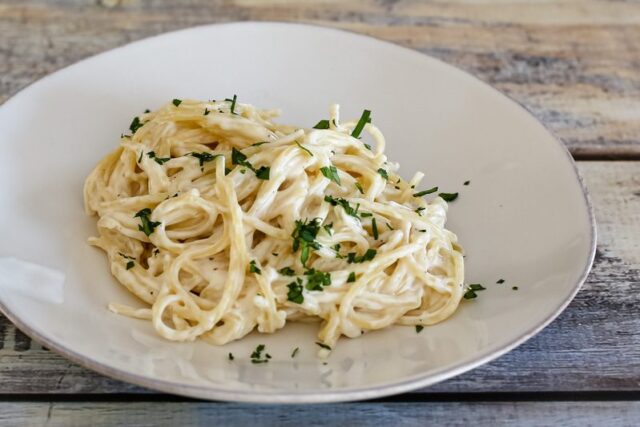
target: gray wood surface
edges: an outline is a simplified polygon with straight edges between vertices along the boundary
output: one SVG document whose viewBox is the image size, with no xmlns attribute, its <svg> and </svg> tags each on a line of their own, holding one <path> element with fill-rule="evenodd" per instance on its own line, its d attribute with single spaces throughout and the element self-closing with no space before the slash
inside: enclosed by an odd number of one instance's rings
<svg viewBox="0 0 640 427">
<path fill-rule="evenodd" d="M 32 342 L 0 315 L 0 425 L 173 425 L 177 424 L 268 425 L 370 424 L 405 425 L 445 424 L 450 425 L 640 425 L 640 160 L 640 130 L 640 2 L 633 0 L 563 0 L 542 2 L 533 0 L 460 0 L 446 1 L 398 0 L 269 0 L 187 0 L 0 0 L 0 103 L 35 80 L 86 57 L 148 36 L 196 25 L 243 20 L 294 21 L 330 26 L 370 35 L 430 54 L 471 72 L 520 102 L 561 138 L 577 159 L 601 160 L 578 163 L 592 196 L 598 222 L 599 240 L 595 266 L 581 292 L 562 315 L 539 335 L 496 361 L 448 381 L 392 401 L 322 406 L 260 406 L 180 401 L 100 376 L 73 364 Z"/>
<path fill-rule="evenodd" d="M 594 267 L 583 289 L 561 316 L 541 333 L 517 349 L 489 364 L 445 382 L 420 391 L 421 393 L 462 392 L 503 392 L 640 391 L 640 268 L 640 162 L 580 162 L 579 167 L 588 184 L 595 207 L 599 230 L 598 252 Z M 48 393 L 55 394 L 148 392 L 139 388 L 109 379 L 77 366 L 33 343 L 2 318 L 0 327 L 0 393 Z"/>
<path fill-rule="evenodd" d="M 324 405 L 276 406 L 191 402 L 122 402 L 14 402 L 0 403 L 0 425 L 39 426 L 142 426 L 208 425 L 217 426 L 248 426 L 309 427 L 334 425 L 347 426 L 361 426 L 372 425 L 402 427 L 423 427 L 428 425 L 467 426 L 497 426 L 516 425 L 521 427 L 550 425 L 559 426 L 636 426 L 640 417 L 640 402 L 488 402 L 458 403 L 454 402 L 394 403 L 383 402 Z"/>
</svg>

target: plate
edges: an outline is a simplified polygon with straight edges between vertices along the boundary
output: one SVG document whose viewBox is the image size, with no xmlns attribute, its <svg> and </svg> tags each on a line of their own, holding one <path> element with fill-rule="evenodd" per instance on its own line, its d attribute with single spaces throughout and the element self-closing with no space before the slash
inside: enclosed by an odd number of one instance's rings
<svg viewBox="0 0 640 427">
<path fill-rule="evenodd" d="M 541 124 L 513 101 L 468 74 L 428 56 L 375 39 L 336 30 L 303 25 L 274 23 L 238 23 L 194 28 L 147 39 L 92 57 L 55 73 L 31 85 L 0 107 L 0 180 L 3 184 L 0 194 L 0 308 L 27 335 L 77 363 L 108 376 L 161 391 L 200 398 L 258 402 L 325 402 L 373 398 L 427 386 L 488 362 L 535 335 L 567 306 L 590 270 L 595 248 L 595 222 L 586 192 L 569 153 Z M 344 339 L 326 362 L 316 357 L 316 325 L 289 325 L 274 335 L 255 334 L 221 348 L 202 343 L 170 343 L 157 336 L 150 323 L 112 314 L 105 309 L 108 302 L 136 303 L 111 276 L 104 254 L 85 242 L 95 231 L 95 219 L 84 216 L 81 186 L 97 161 L 114 148 L 134 115 L 174 98 L 208 99 L 233 96 L 258 106 L 283 108 L 282 122 L 313 126 L 333 101 L 342 104 L 342 117 L 357 118 L 365 107 L 386 136 L 389 158 L 400 163 L 405 179 L 418 170 L 426 172 L 425 188 L 438 184 L 442 191 L 461 193 L 450 205 L 448 227 L 456 233 L 466 250 L 466 282 L 486 285 L 476 300 L 464 301 L 455 316 L 418 334 L 412 327 L 395 327 L 352 340 Z M 268 364 L 252 365 L 248 356 L 258 344 L 265 344 L 273 358 Z M 301 348 L 295 360 L 290 355 L 294 347 Z"/>
</svg>

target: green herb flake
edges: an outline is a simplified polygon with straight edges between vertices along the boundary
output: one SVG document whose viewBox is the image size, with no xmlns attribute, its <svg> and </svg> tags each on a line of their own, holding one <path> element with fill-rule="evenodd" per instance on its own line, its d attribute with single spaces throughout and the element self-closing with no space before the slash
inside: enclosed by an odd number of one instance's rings
<svg viewBox="0 0 640 427">
<path fill-rule="evenodd" d="M 438 186 L 430 188 L 430 189 L 419 192 L 413 194 L 414 197 L 421 197 L 425 195 L 433 193 L 437 191 L 438 191 Z"/>
<path fill-rule="evenodd" d="M 256 265 L 256 261 L 254 260 L 253 259 L 250 263 L 249 270 L 252 274 L 253 273 L 261 275 L 261 269 Z"/>
<path fill-rule="evenodd" d="M 237 115 L 237 113 L 235 111 L 236 103 L 237 99 L 237 95 L 234 94 L 232 99 L 226 98 L 225 101 L 230 102 L 231 102 L 230 111 L 233 114 Z"/>
<path fill-rule="evenodd" d="M 216 158 L 220 156 L 221 155 L 212 155 L 211 153 L 205 152 L 198 153 L 196 152 L 192 152 L 188 154 L 198 159 L 200 167 L 203 168 L 204 164 L 207 162 L 213 161 Z"/>
<path fill-rule="evenodd" d="M 328 235 L 332 235 L 333 231 L 333 223 L 331 223 L 323 225 L 323 229 L 325 230 Z"/>
<path fill-rule="evenodd" d="M 264 344 L 259 344 L 253 352 L 250 357 L 251 358 L 251 362 L 255 364 L 264 363 L 268 362 L 268 361 L 271 357 L 267 354 L 263 356 L 262 352 L 266 349 Z"/>
<path fill-rule="evenodd" d="M 355 272 L 350 272 L 348 276 L 347 283 L 352 283 L 356 281 L 356 276 Z"/>
<path fill-rule="evenodd" d="M 514 286 L 513 285 L 512 290 L 514 290 L 514 291 L 519 289 L 518 286 Z"/>
<path fill-rule="evenodd" d="M 388 174 L 386 170 L 382 168 L 379 168 L 377 171 L 384 179 L 388 181 L 389 177 L 388 178 Z"/>
<path fill-rule="evenodd" d="M 279 273 L 285 276 L 293 276 L 295 275 L 295 271 L 290 267 L 285 267 L 277 271 L 279 272 Z"/>
<path fill-rule="evenodd" d="M 423 207 L 419 207 L 414 211 L 420 216 L 422 216 L 422 211 L 423 211 L 427 208 Z"/>
<path fill-rule="evenodd" d="M 230 351 L 228 354 L 228 360 L 233 361 L 234 359 L 234 357 L 232 353 Z"/>
<path fill-rule="evenodd" d="M 134 261 L 128 261 L 126 265 L 126 270 L 128 270 L 134 267 L 135 264 Z"/>
<path fill-rule="evenodd" d="M 329 120 L 321 120 L 314 126 L 312 127 L 315 129 L 328 129 L 330 128 L 330 124 Z"/>
<path fill-rule="evenodd" d="M 209 110 L 206 108 L 205 107 L 204 114 L 202 115 L 206 116 L 210 114 L 210 110 Z"/>
<path fill-rule="evenodd" d="M 143 151 L 145 150 L 141 150 L 140 153 L 140 154 L 137 160 L 137 163 L 140 163 L 142 159 L 143 155 Z"/>
<path fill-rule="evenodd" d="M 301 149 L 306 152 L 311 156 L 314 156 L 312 152 L 308 149 L 303 146 L 298 142 L 296 141 L 297 146 Z"/>
<path fill-rule="evenodd" d="M 295 281 L 287 285 L 288 289 L 287 298 L 288 300 L 297 304 L 302 304 L 304 300 L 303 293 L 303 289 L 302 282 L 299 278 Z"/>
<path fill-rule="evenodd" d="M 373 260 L 378 252 L 374 249 L 369 248 L 363 255 L 359 256 L 354 252 L 352 252 L 348 253 L 347 258 L 347 262 L 351 264 L 352 263 L 362 263 Z"/>
<path fill-rule="evenodd" d="M 178 99 L 173 99 L 172 102 L 174 106 L 178 107 L 182 102 L 182 100 Z"/>
<path fill-rule="evenodd" d="M 371 123 L 371 116 L 370 118 L 371 111 L 369 110 L 364 110 L 358 122 L 352 132 L 351 136 L 355 138 L 359 138 L 362 131 L 367 123 Z"/>
<path fill-rule="evenodd" d="M 295 358 L 297 354 L 299 351 L 299 347 L 297 347 L 292 351 L 291 356 L 291 358 Z"/>
<path fill-rule="evenodd" d="M 146 208 L 141 210 L 134 215 L 134 218 L 140 218 L 142 224 L 138 226 L 139 231 L 143 231 L 146 236 L 148 236 L 154 232 L 155 228 L 161 224 L 160 222 L 155 222 L 150 220 L 149 217 L 151 214 L 151 210 L 148 208 Z"/>
<path fill-rule="evenodd" d="M 468 180 L 464 182 L 463 185 L 468 186 L 469 185 L 471 181 Z"/>
<path fill-rule="evenodd" d="M 257 178 L 263 180 L 269 180 L 270 178 L 270 167 L 261 166 L 255 173 Z"/>
<path fill-rule="evenodd" d="M 143 124 L 140 120 L 139 117 L 136 116 L 132 121 L 129 127 L 129 128 L 133 135 L 134 134 L 135 134 L 138 129 L 143 126 Z"/>
<path fill-rule="evenodd" d="M 362 194 L 364 194 L 364 192 L 363 188 L 359 182 L 356 182 L 355 185 L 356 189 L 358 189 L 358 191 Z"/>
<path fill-rule="evenodd" d="M 344 209 L 347 214 L 351 216 L 358 217 L 357 208 L 355 209 L 350 206 L 348 201 L 342 198 L 335 198 L 325 194 L 324 201 L 331 204 L 332 206 L 336 206 L 340 205 Z"/>
<path fill-rule="evenodd" d="M 361 214 L 360 212 L 360 215 L 362 218 L 371 217 L 374 215 L 371 213 L 366 212 L 362 212 Z"/>
<path fill-rule="evenodd" d="M 337 169 L 335 166 L 330 166 L 326 167 L 321 167 L 320 169 L 323 175 L 330 180 L 335 182 L 339 185 L 341 185 L 340 177 L 339 177 Z"/>
<path fill-rule="evenodd" d="M 169 157 L 163 158 L 157 157 L 154 151 L 149 151 L 147 154 L 148 157 L 152 159 L 157 163 L 160 165 L 162 165 L 172 159 Z"/>
<path fill-rule="evenodd" d="M 324 349 L 330 350 L 331 352 L 332 348 L 330 346 L 321 342 L 315 342 L 318 346 Z"/>
<path fill-rule="evenodd" d="M 477 295 L 472 289 L 468 289 L 463 296 L 465 300 L 466 299 L 474 299 L 478 296 Z"/>
<path fill-rule="evenodd" d="M 313 269 L 309 269 L 304 273 L 307 279 L 306 289 L 312 291 L 323 291 L 323 287 L 331 285 L 331 278 L 330 273 L 327 273 Z"/>
<path fill-rule="evenodd" d="M 420 325 L 416 325 L 415 327 L 416 333 L 420 333 L 424 328 L 424 326 Z"/>
<path fill-rule="evenodd" d="M 364 145 L 366 149 L 368 149 L 370 152 L 372 149 L 371 145 L 365 143 Z"/>
<path fill-rule="evenodd" d="M 498 284 L 502 284 L 506 281 L 503 279 L 499 279 L 499 280 L 495 282 Z"/>
<path fill-rule="evenodd" d="M 373 218 L 372 219 L 372 230 L 374 239 L 376 240 L 379 238 L 379 234 L 375 217 Z"/>
<path fill-rule="evenodd" d="M 390 228 L 388 229 L 392 231 L 395 229 L 390 225 L 391 224 L 387 222 L 386 224 L 387 228 Z"/>
<path fill-rule="evenodd" d="M 270 143 L 270 141 L 259 141 L 261 142 L 257 142 L 251 145 L 252 147 L 256 147 L 261 146 L 261 145 Z"/>
<path fill-rule="evenodd" d="M 469 288 L 475 291 L 478 291 L 485 290 L 487 289 L 480 284 L 471 284 L 470 283 Z"/>
<path fill-rule="evenodd" d="M 310 221 L 306 220 L 295 220 L 295 228 L 291 236 L 293 239 L 292 251 L 296 252 L 301 248 L 301 261 L 304 267 L 308 261 L 310 248 L 315 249 L 320 249 L 320 244 L 315 240 L 320 228 L 320 218 L 316 218 Z"/>
<path fill-rule="evenodd" d="M 449 202 L 453 201 L 458 198 L 458 194 L 457 192 L 455 193 L 440 193 L 438 194 L 444 201 Z"/>
</svg>

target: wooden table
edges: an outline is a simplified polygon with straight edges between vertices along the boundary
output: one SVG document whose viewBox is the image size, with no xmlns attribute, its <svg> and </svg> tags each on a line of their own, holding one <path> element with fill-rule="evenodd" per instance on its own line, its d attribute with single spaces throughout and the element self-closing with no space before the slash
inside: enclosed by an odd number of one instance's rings
<svg viewBox="0 0 640 427">
<path fill-rule="evenodd" d="M 298 21 L 349 29 L 416 49 L 467 70 L 518 100 L 567 144 L 590 190 L 598 220 L 599 243 L 594 267 L 583 289 L 564 313 L 540 334 L 512 352 L 483 367 L 427 389 L 378 401 L 335 405 L 284 407 L 201 402 L 159 394 L 100 376 L 75 365 L 32 342 L 0 315 L 0 424 L 15 425 L 126 424 L 184 423 L 310 425 L 329 423 L 360 424 L 380 422 L 390 425 L 424 425 L 428 419 L 436 424 L 483 424 L 640 425 L 640 3 L 632 1 L 576 1 L 460 0 L 449 2 L 374 0 L 325 1 L 241 0 L 231 1 L 87 0 L 0 0 L 0 103 L 33 81 L 77 60 L 135 40 L 172 30 L 201 24 L 242 20 Z"/>
</svg>

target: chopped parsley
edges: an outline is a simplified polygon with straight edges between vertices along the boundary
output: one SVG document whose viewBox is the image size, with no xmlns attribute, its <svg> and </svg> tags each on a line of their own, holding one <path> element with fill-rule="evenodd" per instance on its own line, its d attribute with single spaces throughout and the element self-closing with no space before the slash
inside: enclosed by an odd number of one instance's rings
<svg viewBox="0 0 640 427">
<path fill-rule="evenodd" d="M 315 129 L 328 129 L 330 128 L 330 124 L 329 120 L 321 120 L 314 126 L 312 127 Z"/>
<path fill-rule="evenodd" d="M 330 346 L 320 342 L 315 342 L 318 346 L 324 349 L 326 349 L 331 351 L 333 349 Z"/>
<path fill-rule="evenodd" d="M 143 151 L 145 150 L 141 150 L 140 153 L 140 154 L 137 160 L 137 163 L 140 163 L 142 159 L 143 155 Z"/>
<path fill-rule="evenodd" d="M 268 353 L 263 355 L 263 353 L 262 353 L 265 349 L 265 345 L 263 344 L 259 344 L 253 352 L 250 357 L 252 363 L 257 364 L 263 363 L 267 363 L 268 361 L 271 357 Z"/>
<path fill-rule="evenodd" d="M 257 142 L 251 145 L 253 147 L 257 147 L 261 145 L 270 143 L 270 141 L 259 141 L 261 142 Z"/>
<path fill-rule="evenodd" d="M 421 191 L 413 194 L 414 197 L 421 197 L 425 195 L 433 193 L 439 190 L 437 186 L 435 187 L 433 187 L 427 190 Z"/>
<path fill-rule="evenodd" d="M 475 299 L 477 296 L 476 291 L 481 291 L 487 289 L 480 284 L 470 284 L 467 289 L 467 290 L 464 295 L 465 300 L 466 299 Z"/>
<path fill-rule="evenodd" d="M 135 264 L 134 261 L 128 261 L 126 265 L 126 270 L 128 270 L 134 267 Z"/>
<path fill-rule="evenodd" d="M 139 117 L 136 116 L 132 121 L 129 127 L 130 131 L 131 129 L 132 134 L 135 134 L 138 129 L 143 126 L 143 124 L 140 120 Z"/>
<path fill-rule="evenodd" d="M 323 225 L 323 229 L 325 230 L 328 235 L 332 235 L 332 233 L 333 223 L 331 223 Z"/>
<path fill-rule="evenodd" d="M 425 207 L 419 207 L 414 211 L 420 216 L 422 216 L 422 211 L 426 209 Z"/>
<path fill-rule="evenodd" d="M 471 181 L 468 180 L 464 182 L 463 185 L 468 186 L 469 185 Z"/>
<path fill-rule="evenodd" d="M 210 110 L 209 110 L 206 108 L 205 107 L 204 114 L 202 115 L 206 116 L 210 114 Z"/>
<path fill-rule="evenodd" d="M 386 226 L 390 229 L 388 230 L 392 230 L 393 231 L 394 229 L 387 221 Z"/>
<path fill-rule="evenodd" d="M 499 279 L 499 280 L 495 282 L 498 284 L 502 284 L 506 281 L 503 279 Z"/>
<path fill-rule="evenodd" d="M 200 167 L 203 168 L 204 164 L 207 162 L 213 161 L 216 158 L 220 156 L 218 155 L 212 155 L 211 153 L 205 152 L 198 153 L 194 152 L 191 152 L 190 155 L 198 159 Z"/>
<path fill-rule="evenodd" d="M 174 106 L 178 107 L 182 102 L 182 100 L 178 99 L 173 99 L 172 102 Z"/>
<path fill-rule="evenodd" d="M 234 359 L 234 357 L 232 353 L 230 351 L 228 354 L 228 360 L 233 361 Z"/>
<path fill-rule="evenodd" d="M 335 182 L 339 185 L 341 185 L 340 177 L 339 177 L 337 169 L 335 166 L 330 166 L 326 167 L 321 167 L 320 169 L 323 175 L 330 180 Z"/>
<path fill-rule="evenodd" d="M 415 327 L 416 333 L 420 333 L 424 328 L 424 326 L 420 325 L 416 325 Z"/>
<path fill-rule="evenodd" d="M 359 215 L 363 218 L 368 217 L 372 217 L 373 215 L 372 213 L 364 212 L 363 212 Z"/>
<path fill-rule="evenodd" d="M 142 224 L 138 226 L 139 231 L 143 231 L 146 236 L 148 236 L 154 232 L 155 228 L 161 224 L 160 222 L 150 221 L 149 217 L 151 214 L 151 210 L 148 208 L 144 208 L 135 214 L 133 218 L 140 218 Z"/>
<path fill-rule="evenodd" d="M 230 111 L 233 114 L 237 114 L 235 111 L 236 103 L 237 99 L 237 95 L 235 94 L 234 94 L 232 99 L 225 99 L 225 101 L 227 101 L 231 102 Z"/>
<path fill-rule="evenodd" d="M 322 272 L 314 269 L 310 269 L 304 273 L 308 280 L 306 286 L 305 286 L 307 290 L 318 291 L 323 291 L 323 287 L 331 285 L 331 277 L 329 273 Z"/>
<path fill-rule="evenodd" d="M 367 123 L 371 123 L 371 119 L 370 117 L 371 111 L 369 110 L 364 110 L 357 124 L 353 130 L 351 136 L 355 138 L 359 138 L 362 131 Z"/>
<path fill-rule="evenodd" d="M 372 230 L 374 239 L 377 240 L 379 237 L 379 235 L 376 220 L 375 218 L 372 218 Z"/>
<path fill-rule="evenodd" d="M 513 286 L 512 289 L 513 290 L 517 290 L 520 289 L 516 286 Z"/>
<path fill-rule="evenodd" d="M 308 149 L 303 146 L 298 142 L 296 140 L 296 143 L 300 149 L 301 149 L 306 152 L 311 156 L 314 156 L 312 152 Z"/>
<path fill-rule="evenodd" d="M 261 274 L 261 269 L 256 265 L 256 261 L 254 260 L 253 259 L 250 263 L 249 270 L 251 273 Z"/>
<path fill-rule="evenodd" d="M 364 194 L 364 192 L 363 188 L 359 182 L 357 182 L 356 181 L 355 186 L 361 194 Z"/>
<path fill-rule="evenodd" d="M 356 276 L 355 272 L 350 272 L 347 279 L 347 283 L 352 283 L 356 281 Z"/>
<path fill-rule="evenodd" d="M 347 254 L 347 262 L 351 264 L 352 263 L 362 263 L 373 260 L 377 253 L 378 252 L 374 249 L 369 248 L 365 253 L 365 254 L 358 256 L 355 252 L 351 252 Z"/>
<path fill-rule="evenodd" d="M 302 280 L 299 278 L 297 278 L 296 281 L 291 283 L 287 285 L 288 289 L 287 297 L 288 301 L 295 302 L 293 303 L 299 304 L 303 303 L 304 299 L 303 294 Z"/>
<path fill-rule="evenodd" d="M 277 271 L 279 272 L 279 273 L 286 276 L 293 276 L 295 275 L 295 271 L 290 267 L 285 267 Z"/>
<path fill-rule="evenodd" d="M 320 228 L 320 219 L 315 217 L 312 221 L 304 220 L 295 220 L 295 228 L 291 236 L 293 239 L 293 244 L 292 249 L 294 253 L 301 249 L 301 261 L 303 266 L 306 266 L 310 253 L 310 249 L 320 249 L 320 244 L 315 240 Z"/>
<path fill-rule="evenodd" d="M 450 202 L 454 200 L 458 197 L 458 193 L 457 192 L 455 193 L 439 193 L 439 197 L 448 202 Z"/>
<path fill-rule="evenodd" d="M 368 149 L 370 152 L 372 149 L 371 145 L 365 143 L 364 145 L 366 149 Z"/>
<path fill-rule="evenodd" d="M 377 171 L 384 179 L 388 181 L 389 177 L 388 178 L 388 174 L 386 170 L 382 168 L 379 168 Z"/>
<path fill-rule="evenodd" d="M 291 356 L 291 358 L 295 358 L 299 350 L 299 347 L 297 347 L 292 351 Z"/>
<path fill-rule="evenodd" d="M 160 165 L 162 165 L 166 162 L 172 159 L 170 158 L 172 157 L 161 158 L 156 156 L 155 152 L 153 151 L 149 151 L 147 154 L 148 157 L 152 159 L 157 163 Z"/>
<path fill-rule="evenodd" d="M 263 166 L 256 170 L 255 173 L 257 178 L 263 180 L 269 180 L 270 178 L 270 167 Z"/>
<path fill-rule="evenodd" d="M 355 209 L 351 207 L 346 199 L 340 198 L 335 198 L 325 194 L 324 201 L 329 203 L 333 206 L 338 206 L 338 205 L 342 206 L 345 211 L 348 215 L 353 216 L 357 218 L 358 216 L 357 208 Z"/>
</svg>

